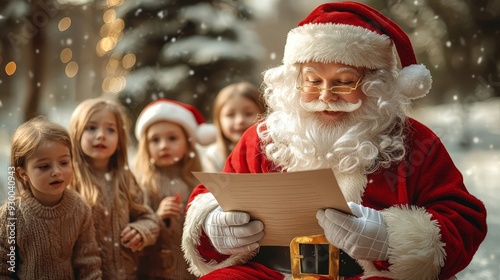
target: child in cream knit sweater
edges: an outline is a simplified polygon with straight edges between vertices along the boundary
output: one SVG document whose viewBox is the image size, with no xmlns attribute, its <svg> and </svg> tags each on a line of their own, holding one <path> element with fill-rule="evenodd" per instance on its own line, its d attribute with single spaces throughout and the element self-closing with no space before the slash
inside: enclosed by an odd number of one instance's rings
<svg viewBox="0 0 500 280">
<path fill-rule="evenodd" d="M 0 210 L 0 279 L 8 278 L 21 279 L 101 279 L 101 261 L 96 240 L 91 210 L 77 193 L 66 188 L 71 181 L 73 173 L 71 147 L 71 143 L 68 133 L 64 128 L 40 116 L 21 125 L 14 133 L 11 148 L 11 165 L 8 169 L 8 199 Z"/>
<path fill-rule="evenodd" d="M 102 261 L 103 279 L 118 280 L 128 280 L 137 279 L 137 268 L 140 254 L 143 248 L 155 243 L 159 233 L 159 220 L 149 206 L 144 204 L 144 196 L 134 176 L 128 167 L 127 142 L 129 120 L 124 107 L 115 99 L 102 97 L 85 100 L 76 107 L 71 117 L 69 127 L 69 134 L 74 144 L 73 148 L 75 171 L 74 182 L 72 186 L 92 208 L 96 237 L 100 250 Z"/>
</svg>

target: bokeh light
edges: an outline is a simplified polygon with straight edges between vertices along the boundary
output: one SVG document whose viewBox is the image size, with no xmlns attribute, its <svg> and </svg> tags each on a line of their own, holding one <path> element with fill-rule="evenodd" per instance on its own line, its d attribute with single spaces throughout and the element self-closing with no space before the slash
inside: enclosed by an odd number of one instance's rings
<svg viewBox="0 0 500 280">
<path fill-rule="evenodd" d="M 66 66 L 65 71 L 66 75 L 70 78 L 72 78 L 78 73 L 78 69 L 79 67 L 77 63 L 73 61 L 70 61 Z"/>
<path fill-rule="evenodd" d="M 71 25 L 71 18 L 67 17 L 64 17 L 59 21 L 58 28 L 60 32 L 67 30 Z"/>
<path fill-rule="evenodd" d="M 66 63 L 70 61 L 72 58 L 72 50 L 70 48 L 66 48 L 62 50 L 60 54 L 60 59 L 62 63 Z"/>
<path fill-rule="evenodd" d="M 119 60 L 112 58 L 110 58 L 106 66 L 106 72 L 110 74 L 113 74 L 117 72 L 118 68 L 120 63 Z"/>
<path fill-rule="evenodd" d="M 115 20 L 116 18 L 116 11 L 113 9 L 109 9 L 103 13 L 103 19 L 104 23 L 109 23 Z"/>
<path fill-rule="evenodd" d="M 117 76 L 119 77 L 109 77 L 105 78 L 102 84 L 102 88 L 104 92 L 109 93 L 118 93 L 125 88 L 126 84 L 126 78 L 122 76 Z"/>
<path fill-rule="evenodd" d="M 107 4 L 110 8 L 111 7 L 117 6 L 123 4 L 125 0 L 107 0 Z"/>
<path fill-rule="evenodd" d="M 8 76 L 10 76 L 14 74 L 17 68 L 17 66 L 15 62 L 11 61 L 12 62 L 7 63 L 5 67 L 5 71 Z"/>
<path fill-rule="evenodd" d="M 122 64 L 123 68 L 124 68 L 128 70 L 133 67 L 136 61 L 136 57 L 135 54 L 129 53 L 124 56 L 122 60 Z"/>
</svg>

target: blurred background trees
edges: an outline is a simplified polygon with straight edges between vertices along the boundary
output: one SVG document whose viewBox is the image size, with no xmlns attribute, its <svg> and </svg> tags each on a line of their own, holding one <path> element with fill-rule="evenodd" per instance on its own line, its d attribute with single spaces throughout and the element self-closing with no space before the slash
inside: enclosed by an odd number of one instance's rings
<svg viewBox="0 0 500 280">
<path fill-rule="evenodd" d="M 99 62 L 101 58 L 96 55 L 96 48 L 99 32 L 99 28 L 102 23 L 102 4 L 96 1 L 74 0 L 70 2 L 63 0 L 39 0 L 31 1 L 7 0 L 0 3 L 0 69 L 0 114 L 6 124 L 15 124 L 39 114 L 53 114 L 57 115 L 67 107 L 72 107 L 81 100 L 101 94 L 101 79 L 103 70 Z"/>
<path fill-rule="evenodd" d="M 215 94 L 225 85 L 244 80 L 259 84 L 257 68 L 258 61 L 265 55 L 258 36 L 250 27 L 248 23 L 252 18 L 251 10 L 241 1 L 228 0 L 192 1 L 147 0 L 149 1 L 129 1 L 116 8 L 116 17 L 122 19 L 125 26 L 122 37 L 118 40 L 106 67 L 114 76 L 110 79 L 122 79 L 113 87 L 107 83 L 104 87 L 106 91 L 116 93 L 123 102 L 136 113 L 152 100 L 162 97 L 177 100 L 194 105 L 208 117 Z"/>
<path fill-rule="evenodd" d="M 441 103 L 450 103 L 457 99 L 465 103 L 484 100 L 492 96 L 500 96 L 500 1 L 474 1 L 452 0 L 422 1 L 397 1 L 391 0 L 383 9 L 387 9 L 392 18 L 408 30 L 415 50 L 421 62 L 427 65 L 433 75 L 433 89 L 430 98 L 423 99 L 424 102 Z"/>
<path fill-rule="evenodd" d="M 211 102 L 220 89 L 231 82 L 243 79 L 261 84 L 261 71 L 280 64 L 287 33 L 316 6 L 327 1 L 310 0 L 21 0 L 0 0 L 0 170 L 8 170 L 10 151 L 9 145 L 12 132 L 22 121 L 42 113 L 63 125 L 67 125 L 73 109 L 81 100 L 102 95 L 116 96 L 127 106 L 132 120 L 148 102 L 161 96 L 194 104 L 210 119 Z M 500 124 L 498 120 L 500 88 L 500 0 L 359 0 L 376 8 L 402 26 L 411 38 L 418 60 L 432 72 L 433 86 L 429 95 L 413 105 L 422 109 L 416 119 L 437 122 L 431 128 L 445 141 L 462 142 L 461 146 L 447 144 L 462 170 L 469 189 L 481 193 L 490 210 L 488 238 L 465 273 L 463 279 L 498 279 L 498 240 L 499 236 L 498 209 L 499 147 Z M 0 200 L 6 197 L 6 172 L 0 172 Z"/>
<path fill-rule="evenodd" d="M 262 71 L 280 63 L 287 32 L 297 24 L 312 8 L 326 1 L 276 0 L 263 1 L 255 0 L 140 0 L 3 0 L 0 6 L 0 115 L 10 123 L 17 123 L 40 113 L 56 116 L 64 123 L 70 110 L 81 100 L 104 94 L 116 95 L 130 110 L 132 119 L 149 102 L 161 96 L 195 104 L 209 120 L 211 103 L 219 89 L 233 81 L 248 80 L 260 85 Z M 396 0 L 382 1 L 367 0 L 362 2 L 372 5 L 400 24 L 411 37 L 418 59 L 431 70 L 434 82 L 430 95 L 420 102 L 427 104 L 458 102 L 469 103 L 500 95 L 500 1 L 437 0 L 433 1 Z"/>
</svg>

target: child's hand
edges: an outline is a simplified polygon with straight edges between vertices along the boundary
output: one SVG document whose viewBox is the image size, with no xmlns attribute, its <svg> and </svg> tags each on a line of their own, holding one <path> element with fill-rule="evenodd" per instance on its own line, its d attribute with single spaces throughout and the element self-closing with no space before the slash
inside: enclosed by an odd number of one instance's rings
<svg viewBox="0 0 500 280">
<path fill-rule="evenodd" d="M 130 248 L 133 252 L 138 251 L 142 248 L 143 244 L 143 238 L 139 232 L 133 228 L 129 226 L 126 226 L 122 231 L 120 235 L 121 239 L 120 240 L 123 246 Z"/>
<path fill-rule="evenodd" d="M 184 207 L 182 203 L 181 202 L 181 198 L 179 193 L 176 193 L 174 196 L 166 197 L 161 201 L 159 206 L 157 210 L 156 209 L 156 214 L 162 218 L 162 220 L 176 216 L 180 215 L 183 213 Z"/>
</svg>

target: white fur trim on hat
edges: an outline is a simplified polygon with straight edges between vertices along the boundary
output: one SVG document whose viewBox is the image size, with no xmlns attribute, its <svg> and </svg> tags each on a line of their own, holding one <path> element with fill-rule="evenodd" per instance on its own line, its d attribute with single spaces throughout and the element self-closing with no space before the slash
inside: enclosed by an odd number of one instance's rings
<svg viewBox="0 0 500 280">
<path fill-rule="evenodd" d="M 159 101 L 145 107 L 137 119 L 135 130 L 135 137 L 139 140 L 141 135 L 146 132 L 147 128 L 153 124 L 160 121 L 169 121 L 181 125 L 185 130 L 192 142 L 207 145 L 214 142 L 216 137 L 216 130 L 214 125 L 205 123 L 199 124 L 191 111 L 180 104 L 168 101 Z"/>
<path fill-rule="evenodd" d="M 351 25 L 326 23 L 324 24 L 306 24 L 292 29 L 288 34 L 284 52 L 283 64 L 287 65 L 291 65 L 295 63 L 314 62 L 318 62 L 329 63 L 334 62 L 341 63 L 358 67 L 363 67 L 371 69 L 387 69 L 391 70 L 396 66 L 397 60 L 393 51 L 393 47 L 391 39 L 386 35 L 382 35 L 364 28 Z"/>
<path fill-rule="evenodd" d="M 384 69 L 390 71 L 397 71 L 398 55 L 391 40 L 387 35 L 379 34 L 368 29 L 357 26 L 341 24 L 324 23 L 326 24 L 306 24 L 292 29 L 288 34 L 287 41 L 285 47 L 283 62 L 286 65 L 309 62 L 340 63 L 357 67 L 364 67 L 370 69 Z M 430 71 L 423 65 L 412 64 L 401 69 L 395 84 L 394 92 L 405 95 L 411 99 L 423 97 L 429 92 L 432 82 Z"/>
</svg>

